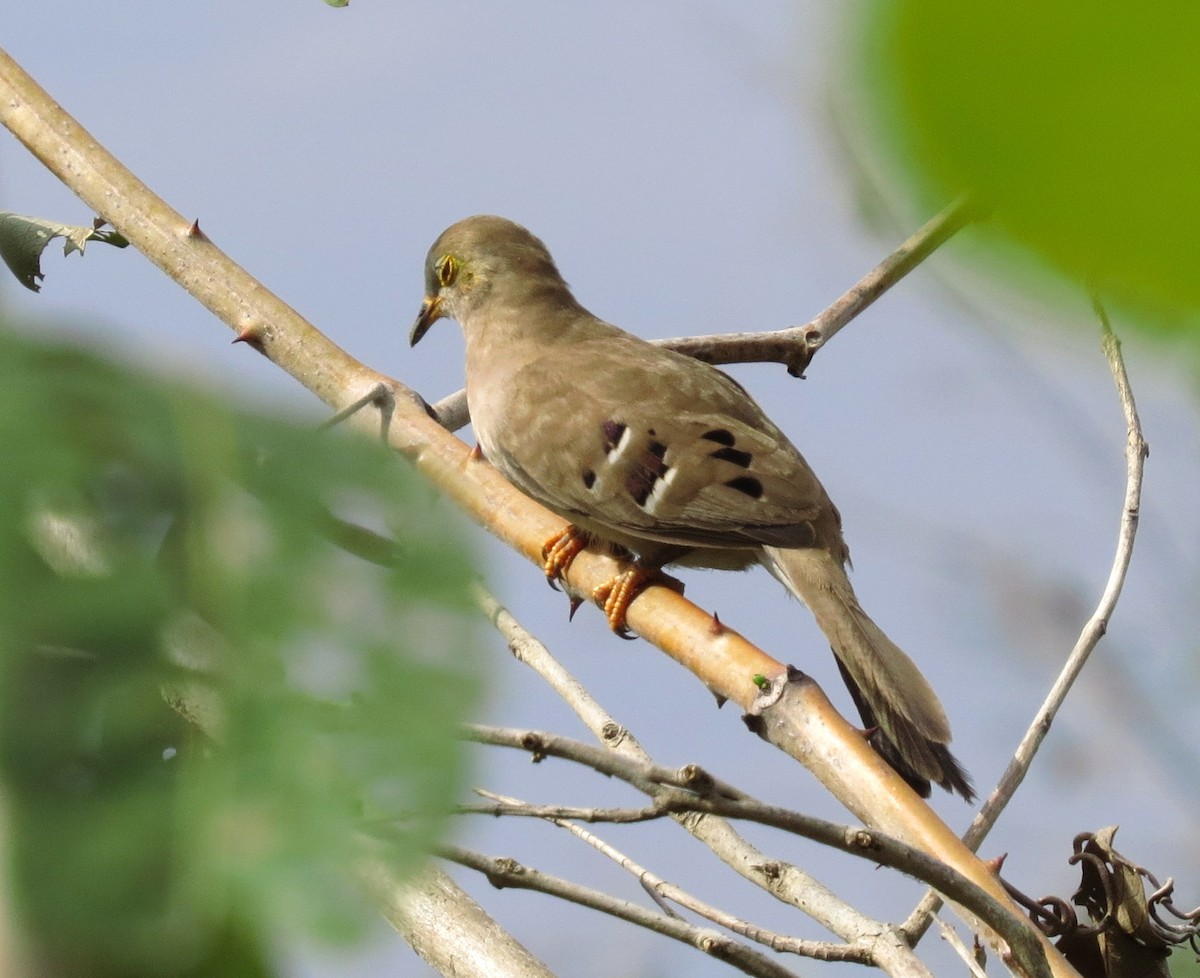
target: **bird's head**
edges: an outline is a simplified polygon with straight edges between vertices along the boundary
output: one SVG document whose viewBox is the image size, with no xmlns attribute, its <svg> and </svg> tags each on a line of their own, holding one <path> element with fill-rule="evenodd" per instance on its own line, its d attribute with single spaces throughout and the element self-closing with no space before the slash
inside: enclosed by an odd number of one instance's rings
<svg viewBox="0 0 1200 978">
<path fill-rule="evenodd" d="M 546 246 L 525 228 L 505 218 L 488 215 L 478 215 L 459 221 L 442 233 L 429 251 L 425 265 L 425 297 L 410 334 L 410 344 L 415 345 L 439 318 L 453 318 L 467 329 L 473 316 L 481 312 L 491 303 L 519 306 L 534 303 L 540 298 L 570 296 Z"/>
</svg>

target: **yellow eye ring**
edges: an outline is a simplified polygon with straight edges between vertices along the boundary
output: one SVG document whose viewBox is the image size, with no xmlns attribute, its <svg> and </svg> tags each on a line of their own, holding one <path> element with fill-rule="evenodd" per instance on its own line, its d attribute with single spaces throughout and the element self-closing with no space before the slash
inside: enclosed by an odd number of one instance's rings
<svg viewBox="0 0 1200 978">
<path fill-rule="evenodd" d="M 451 284 L 454 280 L 457 274 L 458 268 L 458 263 L 452 255 L 445 255 L 440 260 L 437 266 L 437 276 L 440 286 L 445 287 Z"/>
</svg>

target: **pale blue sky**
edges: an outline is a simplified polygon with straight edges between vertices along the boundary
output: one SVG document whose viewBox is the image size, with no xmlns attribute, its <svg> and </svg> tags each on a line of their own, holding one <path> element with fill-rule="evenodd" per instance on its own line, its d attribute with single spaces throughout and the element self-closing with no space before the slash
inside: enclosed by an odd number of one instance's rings
<svg viewBox="0 0 1200 978">
<path fill-rule="evenodd" d="M 405 337 L 421 296 L 421 261 L 442 228 L 471 212 L 498 212 L 524 223 L 547 242 L 581 301 L 599 315 L 646 336 L 782 327 L 806 321 L 880 259 L 927 215 L 865 221 L 860 175 L 846 153 L 853 89 L 831 4 L 720 1 L 588 6 L 517 0 L 501 5 L 356 2 L 339 12 L 316 0 L 163 4 L 159 0 L 98 4 L 41 0 L 6 11 L 2 45 L 109 149 L 262 281 L 366 363 L 414 385 L 431 401 L 461 385 L 461 339 L 448 323 L 411 351 Z M 1123 489 L 1123 426 L 1085 298 L 1051 311 L 994 282 L 979 290 L 957 243 L 904 283 L 821 352 L 803 383 L 773 365 L 735 371 L 806 454 L 843 512 L 862 604 L 920 662 L 949 708 L 958 753 L 987 793 L 1100 593 L 1111 558 Z M 1141 539 L 1127 593 L 1083 683 L 1060 718 L 1028 782 L 984 849 L 1010 853 L 1007 876 L 1034 893 L 1070 894 L 1078 878 L 1064 863 L 1075 832 L 1121 822 L 1120 848 L 1142 863 L 1179 879 L 1182 903 L 1197 903 L 1197 626 L 1200 448 L 1187 363 L 1132 340 L 1125 347 L 1151 446 Z M 492 586 L 665 764 L 696 761 L 771 801 L 842 818 L 806 773 L 746 734 L 732 709 L 718 713 L 702 687 L 644 643 L 619 643 L 587 609 L 567 629 L 564 604 L 532 567 L 492 547 Z M 42 295 L 0 284 L 5 311 L 93 339 L 172 370 L 200 374 L 316 418 L 318 406 L 139 256 L 94 246 L 83 260 L 47 253 Z M 478 877 L 458 878 L 561 975 L 724 975 L 730 972 L 693 951 L 530 894 L 496 893 Z M 811 672 L 846 706 L 827 648 L 804 612 L 767 575 L 689 574 L 689 595 L 778 655 Z M 636 886 L 554 832 L 479 821 L 461 841 L 640 898 Z M 754 833 L 767 850 L 798 861 L 868 911 L 902 917 L 916 889 L 808 845 Z M 86 224 L 91 215 L 9 137 L 0 138 L 0 208 Z M 742 892 L 670 828 L 613 831 L 613 838 L 655 869 L 713 899 Z M 489 721 L 582 731 L 496 642 Z M 487 754 L 476 780 L 502 792 L 584 803 L 606 797 L 592 782 Z M 296 962 L 306 978 L 422 972 L 399 941 L 385 937 L 375 958 Z M 752 892 L 738 908 L 773 927 L 819 937 L 819 932 Z M 943 795 L 934 802 L 956 827 L 968 823 L 967 807 Z M 833 970 L 801 961 L 805 975 Z"/>
</svg>

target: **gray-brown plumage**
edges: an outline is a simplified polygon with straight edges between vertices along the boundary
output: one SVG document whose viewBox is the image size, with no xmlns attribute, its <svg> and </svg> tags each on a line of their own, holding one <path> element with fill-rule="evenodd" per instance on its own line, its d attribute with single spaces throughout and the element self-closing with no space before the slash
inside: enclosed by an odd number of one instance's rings
<svg viewBox="0 0 1200 978">
<path fill-rule="evenodd" d="M 542 242 L 522 227 L 498 216 L 474 216 L 451 226 L 434 243 L 426 263 L 426 299 L 410 336 L 414 345 L 438 317 L 457 319 L 465 334 L 467 398 L 475 434 L 486 458 L 523 492 L 591 534 L 630 549 L 649 567 L 672 563 L 739 569 L 760 561 L 811 610 L 830 643 L 866 725 L 878 728 L 877 747 L 910 782 L 927 794 L 930 780 L 971 799 L 970 781 L 946 747 L 952 737 L 944 710 L 917 666 L 863 612 L 843 568 L 849 558 L 838 511 L 801 455 L 737 382 L 708 364 L 651 344 L 593 316 L 575 300 Z"/>
</svg>

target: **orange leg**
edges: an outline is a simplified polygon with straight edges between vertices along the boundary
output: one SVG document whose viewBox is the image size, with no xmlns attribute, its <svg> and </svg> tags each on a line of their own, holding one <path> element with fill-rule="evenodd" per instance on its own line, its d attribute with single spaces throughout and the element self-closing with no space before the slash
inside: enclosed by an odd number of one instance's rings
<svg viewBox="0 0 1200 978">
<path fill-rule="evenodd" d="M 565 529 L 546 540 L 542 548 L 543 568 L 547 578 L 552 586 L 564 575 L 577 555 L 585 549 L 591 541 L 591 535 L 573 524 L 569 524 Z"/>
<path fill-rule="evenodd" d="M 635 564 L 634 566 L 594 589 L 592 597 L 603 609 L 613 631 L 626 638 L 631 638 L 632 634 L 626 623 L 626 615 L 630 604 L 651 580 L 658 576 L 658 572 Z"/>
<path fill-rule="evenodd" d="M 658 568 L 635 563 L 632 567 L 595 589 L 592 595 L 594 600 L 603 608 L 612 630 L 625 638 L 632 638 L 633 634 L 626 624 L 626 617 L 629 606 L 647 585 L 652 583 L 662 585 L 683 593 L 683 583 L 665 574 Z"/>
</svg>

